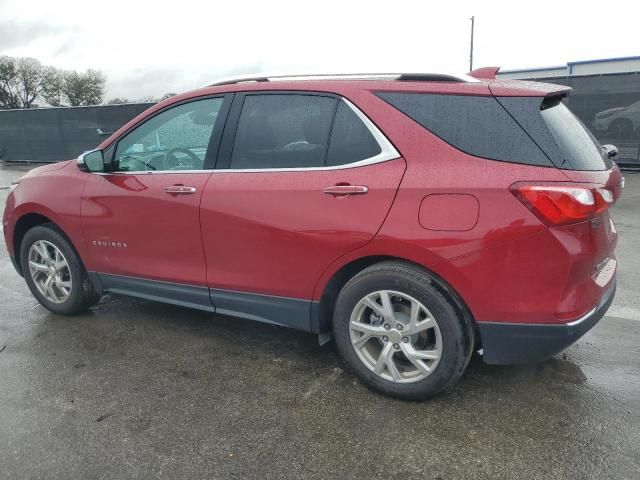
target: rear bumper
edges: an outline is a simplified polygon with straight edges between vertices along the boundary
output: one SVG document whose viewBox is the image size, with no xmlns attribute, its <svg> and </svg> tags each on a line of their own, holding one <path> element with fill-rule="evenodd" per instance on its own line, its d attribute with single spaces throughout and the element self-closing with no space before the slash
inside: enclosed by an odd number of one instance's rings
<svg viewBox="0 0 640 480">
<path fill-rule="evenodd" d="M 484 363 L 502 365 L 536 363 L 544 360 L 565 349 L 575 342 L 589 330 L 604 316 L 615 296 L 616 284 L 615 278 L 595 308 L 581 318 L 567 324 L 556 325 L 544 324 L 520 324 L 496 322 L 478 322 L 482 343 Z"/>
</svg>

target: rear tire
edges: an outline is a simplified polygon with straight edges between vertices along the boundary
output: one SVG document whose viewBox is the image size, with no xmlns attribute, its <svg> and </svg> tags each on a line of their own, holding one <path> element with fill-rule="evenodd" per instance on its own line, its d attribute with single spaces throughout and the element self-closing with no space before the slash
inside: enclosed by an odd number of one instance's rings
<svg viewBox="0 0 640 480">
<path fill-rule="evenodd" d="M 26 232 L 20 246 L 20 261 L 23 274 L 27 284 L 32 293 L 41 304 L 53 313 L 65 315 L 74 315 L 86 311 L 90 306 L 98 301 L 100 297 L 94 289 L 80 258 L 71 244 L 52 224 L 48 223 L 35 226 Z"/>
<path fill-rule="evenodd" d="M 457 382 L 466 367 L 473 345 L 472 330 L 466 319 L 459 316 L 452 303 L 434 285 L 428 273 L 418 267 L 400 262 L 383 262 L 367 268 L 352 278 L 342 289 L 336 302 L 333 319 L 333 332 L 337 347 L 348 369 L 354 373 L 368 386 L 387 395 L 410 400 L 422 400 L 433 396 Z"/>
</svg>

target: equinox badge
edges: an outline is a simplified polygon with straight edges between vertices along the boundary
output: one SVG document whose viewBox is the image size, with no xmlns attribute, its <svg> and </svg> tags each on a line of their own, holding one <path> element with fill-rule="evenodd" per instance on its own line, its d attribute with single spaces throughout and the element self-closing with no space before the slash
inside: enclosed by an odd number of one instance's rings
<svg viewBox="0 0 640 480">
<path fill-rule="evenodd" d="M 101 247 L 123 248 L 127 248 L 127 246 L 126 242 L 106 241 L 97 240 L 93 240 L 92 243 L 94 246 Z"/>
</svg>

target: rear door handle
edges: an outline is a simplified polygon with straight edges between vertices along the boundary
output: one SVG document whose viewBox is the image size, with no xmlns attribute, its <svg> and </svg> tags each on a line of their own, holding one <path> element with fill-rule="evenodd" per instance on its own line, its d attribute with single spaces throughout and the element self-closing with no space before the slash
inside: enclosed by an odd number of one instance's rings
<svg viewBox="0 0 640 480">
<path fill-rule="evenodd" d="M 368 193 L 368 187 L 363 185 L 335 185 L 323 188 L 323 193 L 332 195 L 336 196 L 359 195 Z"/>
<path fill-rule="evenodd" d="M 178 185 L 172 185 L 164 188 L 164 192 L 168 194 L 177 195 L 191 194 L 196 193 L 197 189 L 192 186 Z"/>
</svg>

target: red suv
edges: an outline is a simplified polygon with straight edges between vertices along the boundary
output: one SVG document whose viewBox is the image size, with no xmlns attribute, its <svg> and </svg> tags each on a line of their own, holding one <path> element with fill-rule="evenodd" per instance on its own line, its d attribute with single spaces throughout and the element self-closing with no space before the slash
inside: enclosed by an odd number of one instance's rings
<svg viewBox="0 0 640 480">
<path fill-rule="evenodd" d="M 608 210 L 621 193 L 622 176 L 610 157 L 616 149 L 602 147 L 561 101 L 570 91 L 565 86 L 497 80 L 483 70 L 473 77 L 423 74 L 249 78 L 222 82 L 160 102 L 127 124 L 98 147 L 76 159 L 34 169 L 13 185 L 3 217 L 4 235 L 12 260 L 34 295 L 47 309 L 62 315 L 84 311 L 108 291 L 286 326 L 317 334 L 322 344 L 333 337 L 346 365 L 368 385 L 392 396 L 414 399 L 430 397 L 460 379 L 473 351 L 482 349 L 484 361 L 493 365 L 540 361 L 566 348 L 601 319 L 614 297 L 616 231 Z"/>
</svg>

